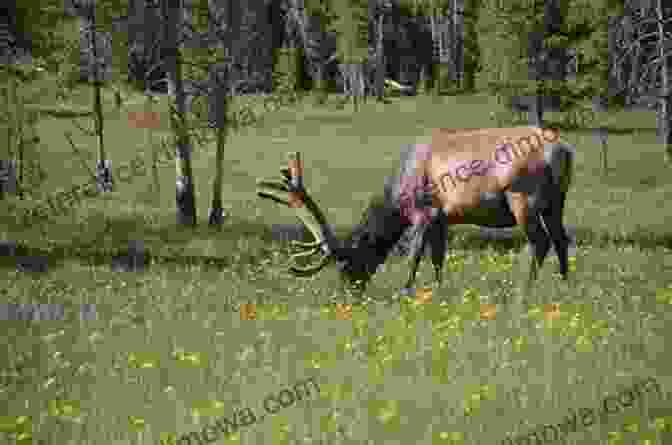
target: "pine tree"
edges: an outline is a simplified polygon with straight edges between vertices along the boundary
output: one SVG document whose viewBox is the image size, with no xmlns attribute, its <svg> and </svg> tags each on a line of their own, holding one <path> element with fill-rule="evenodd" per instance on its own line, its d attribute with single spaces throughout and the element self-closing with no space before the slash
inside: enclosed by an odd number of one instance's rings
<svg viewBox="0 0 672 445">
<path fill-rule="evenodd" d="M 434 94 L 438 96 L 440 92 L 441 86 L 440 75 L 441 77 L 441 63 L 440 59 L 441 47 L 441 37 L 439 27 L 439 22 L 440 18 L 449 8 L 454 2 L 450 0 L 400 0 L 399 5 L 403 8 L 407 8 L 415 17 L 425 16 L 429 17 L 430 24 L 432 35 L 433 43 L 439 50 L 438 52 L 434 51 L 434 57 L 435 61 L 433 65 L 434 71 L 433 75 L 434 79 Z M 450 53 L 454 56 L 454 52 Z M 455 66 L 458 64 L 452 64 Z"/>
<path fill-rule="evenodd" d="M 481 66 L 481 59 L 480 48 L 478 44 L 478 38 L 477 27 L 480 11 L 480 4 L 481 0 L 465 0 L 464 9 L 464 40 L 463 56 L 464 74 L 462 87 L 465 92 L 474 92 L 476 85 L 476 76 Z"/>
<path fill-rule="evenodd" d="M 358 111 L 358 99 L 364 96 L 364 64 L 368 56 L 368 0 L 331 0 L 331 8 L 336 18 L 331 22 L 329 28 L 337 34 L 337 57 L 342 61 L 340 68 L 345 84 L 346 94 L 352 98 L 355 111 Z"/>
<path fill-rule="evenodd" d="M 13 2 L 12 11 L 15 15 L 13 19 L 16 27 L 17 35 L 27 38 L 32 56 L 37 59 L 49 59 L 51 55 L 65 49 L 66 43 L 59 32 L 60 26 L 63 20 L 63 2 L 59 0 L 22 0 Z"/>
<path fill-rule="evenodd" d="M 534 80 L 529 79 L 530 69 L 530 46 L 530 40 L 538 42 L 536 38 L 543 23 L 543 2 L 536 0 L 483 0 L 478 24 L 479 46 L 482 51 L 482 69 L 477 78 L 479 88 L 496 95 L 500 104 L 503 100 L 510 102 L 514 96 L 527 95 L 537 95 L 540 88 Z"/>
<path fill-rule="evenodd" d="M 197 221 L 195 195 L 191 158 L 192 147 L 187 127 L 187 100 L 184 86 L 182 62 L 180 51 L 180 21 L 183 5 L 181 0 L 161 0 L 164 32 L 162 42 L 165 46 L 166 54 L 165 62 L 169 78 L 169 92 L 174 98 L 174 113 L 171 112 L 171 126 L 176 139 L 176 192 L 177 224 L 195 226 Z"/>
<path fill-rule="evenodd" d="M 580 98 L 593 97 L 609 98 L 612 103 L 618 99 L 616 94 L 610 94 L 609 87 L 610 65 L 609 30 L 610 23 L 615 18 L 623 14 L 623 0 L 568 0 L 567 15 L 567 23 L 565 31 L 567 47 L 575 47 L 580 68 L 575 80 L 567 81 L 568 96 L 576 100 Z"/>
<path fill-rule="evenodd" d="M 0 76 L 5 87 L 3 91 L 6 113 L 1 119 L 7 129 L 7 142 L 8 158 L 16 157 L 18 161 L 18 176 L 19 194 L 22 199 L 28 174 L 27 164 L 36 163 L 39 138 L 36 133 L 36 126 L 40 114 L 48 114 L 57 115 L 66 109 L 34 105 L 40 99 L 33 93 L 40 90 L 47 74 L 63 72 L 64 60 L 73 53 L 78 43 L 70 41 L 64 29 L 66 20 L 63 16 L 63 4 L 58 0 L 45 0 L 39 2 L 33 1 L 9 2 L 7 8 L 16 36 L 14 44 L 30 51 L 33 60 L 28 63 L 8 63 L 0 66 Z M 40 180 L 45 175 L 40 171 Z M 89 115 L 88 111 L 82 115 Z M 9 50 L 14 52 L 15 47 Z"/>
</svg>

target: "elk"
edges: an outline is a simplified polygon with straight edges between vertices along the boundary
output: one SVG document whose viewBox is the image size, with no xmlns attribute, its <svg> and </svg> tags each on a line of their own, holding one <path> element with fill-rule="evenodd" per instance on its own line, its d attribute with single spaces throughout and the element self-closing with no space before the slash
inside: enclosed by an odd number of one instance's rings
<svg viewBox="0 0 672 445">
<path fill-rule="evenodd" d="M 362 218 L 344 241 L 336 238 L 321 209 L 308 193 L 303 184 L 303 166 L 299 152 L 290 153 L 289 168 L 281 169 L 283 176 L 280 180 L 261 179 L 257 185 L 257 195 L 289 206 L 315 238 L 313 242 L 292 242 L 300 251 L 292 255 L 290 271 L 297 276 L 312 276 L 334 259 L 343 280 L 363 290 L 406 230 L 414 230 L 409 257 L 410 272 L 405 287 L 412 289 L 420 262 L 429 244 L 436 285 L 441 286 L 448 225 L 469 224 L 485 227 L 506 228 L 520 225 L 528 238 L 532 258 L 527 288 L 535 281 L 552 243 L 558 256 L 561 276 L 567 280 L 569 239 L 562 222 L 564 206 L 573 175 L 574 146 L 560 140 L 556 129 L 526 126 L 508 128 L 438 129 L 433 132 L 431 143 L 407 145 L 402 149 L 399 170 L 387 178 L 382 193 L 374 195 Z M 321 252 L 323 256 L 318 263 L 307 267 L 300 267 L 296 261 L 300 257 L 305 257 Z"/>
</svg>

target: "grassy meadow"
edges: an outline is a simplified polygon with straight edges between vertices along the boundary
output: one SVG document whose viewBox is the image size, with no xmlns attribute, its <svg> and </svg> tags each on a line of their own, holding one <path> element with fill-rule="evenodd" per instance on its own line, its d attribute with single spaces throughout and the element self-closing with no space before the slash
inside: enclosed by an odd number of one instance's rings
<svg viewBox="0 0 672 445">
<path fill-rule="evenodd" d="M 264 398 L 311 376 L 319 385 L 319 395 L 286 408 L 215 442 L 249 444 L 504 444 L 506 435 L 521 436 L 544 424 L 558 425 L 575 409 L 597 407 L 604 398 L 651 376 L 662 386 L 662 396 L 649 394 L 592 426 L 580 427 L 557 444 L 672 444 L 672 379 L 669 352 L 672 329 L 672 232 L 665 223 L 672 220 L 672 178 L 655 137 L 655 115 L 651 112 L 621 112 L 598 117 L 609 129 L 609 171 L 602 175 L 599 145 L 589 130 L 563 132 L 563 138 L 576 145 L 575 179 L 566 204 L 565 223 L 576 228 L 576 250 L 569 283 L 559 279 L 557 259 L 551 251 L 532 293 L 523 291 L 530 260 L 523 235 L 517 228 L 507 240 L 488 240 L 475 227 L 454 227 L 441 289 L 420 289 L 413 300 L 397 295 L 407 276 L 406 260 L 392 256 L 361 299 L 338 293 L 338 278 L 333 267 L 310 279 L 297 279 L 286 273 L 288 247 L 273 235 L 273 225 L 296 223 L 290 210 L 255 198 L 255 179 L 277 175 L 288 151 L 300 151 L 304 157 L 306 186 L 341 235 L 358 220 L 371 194 L 382 191 L 384 177 L 395 170 L 402 144 L 426 140 L 433 127 L 493 127 L 489 112 L 498 110 L 494 97 L 471 96 L 393 98 L 389 104 L 367 103 L 355 115 L 350 107 L 317 106 L 308 101 L 266 115 L 262 122 L 232 135 L 227 141 L 223 195 L 229 216 L 220 232 L 207 227 L 215 160 L 214 145 L 194 149 L 193 162 L 199 222 L 195 230 L 175 225 L 175 168 L 169 165 L 160 168 L 160 192 L 151 190 L 151 173 L 117 185 L 115 192 L 84 200 L 65 215 L 51 217 L 29 228 L 19 224 L 7 201 L 0 201 L 0 238 L 24 243 L 32 253 L 49 257 L 47 273 L 21 273 L 12 265 L 0 267 L 1 302 L 63 303 L 70 311 L 65 322 L 0 322 L 0 444 L 187 444 L 186 435 L 246 407 L 262 415 Z M 81 134 L 68 119 L 44 118 L 38 127 L 43 146 L 39 158 L 48 175 L 35 197 L 90 180 L 62 133 L 69 130 L 94 169 L 97 140 Z M 139 155 L 150 159 L 144 131 L 129 126 L 127 112 L 143 110 L 142 98 L 134 98 L 119 112 L 108 94 L 104 97 L 106 146 L 115 168 Z M 120 251 L 133 239 L 143 239 L 150 253 L 162 259 L 141 272 L 115 272 L 102 252 Z M 76 321 L 76 304 L 96 303 L 98 321 Z M 419 287 L 431 285 L 432 269 L 427 257 L 418 276 Z M 68 98 L 74 105 L 89 106 L 89 89 Z M 168 135 L 167 113 L 154 139 Z M 243 319 L 252 306 L 255 320 Z M 167 110 L 164 98 L 156 109 Z M 78 123 L 93 128 L 85 118 Z"/>
</svg>

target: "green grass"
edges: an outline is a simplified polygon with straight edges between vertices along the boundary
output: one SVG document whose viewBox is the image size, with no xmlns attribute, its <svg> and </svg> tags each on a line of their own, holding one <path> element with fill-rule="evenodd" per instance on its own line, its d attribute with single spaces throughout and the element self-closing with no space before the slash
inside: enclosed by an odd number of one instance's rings
<svg viewBox="0 0 672 445">
<path fill-rule="evenodd" d="M 523 434 L 537 425 L 561 423 L 569 410 L 597 406 L 607 394 L 614 394 L 641 378 L 655 377 L 667 392 L 672 384 L 664 345 L 670 340 L 672 232 L 666 227 L 672 208 L 664 205 L 672 190 L 661 147 L 655 143 L 654 115 L 646 112 L 617 113 L 604 118 L 610 129 L 608 176 L 601 176 L 599 147 L 589 132 L 565 132 L 564 138 L 577 146 L 576 177 L 566 205 L 565 223 L 577 227 L 577 252 L 569 284 L 557 278 L 557 260 L 550 256 L 531 295 L 523 291 L 529 260 L 522 233 L 506 241 L 484 242 L 473 227 L 456 227 L 445 266 L 446 284 L 434 291 L 431 303 L 416 307 L 396 295 L 408 273 L 405 261 L 392 257 L 353 311 L 352 321 L 337 320 L 332 302 L 355 303 L 351 296 L 336 293 L 338 279 L 333 267 L 310 279 L 295 279 L 286 273 L 287 248 L 271 238 L 270 225 L 295 222 L 290 211 L 255 198 L 255 178 L 277 174 L 288 150 L 303 152 L 307 186 L 341 235 L 358 219 L 371 193 L 381 191 L 384 177 L 395 169 L 401 144 L 425 140 L 433 127 L 490 127 L 489 112 L 496 109 L 495 100 L 485 96 L 395 98 L 387 105 L 368 103 L 354 116 L 349 105 L 342 109 L 304 104 L 267 115 L 263 123 L 230 137 L 225 154 L 224 201 L 231 215 L 220 232 L 207 228 L 215 147 L 197 148 L 193 158 L 199 220 L 195 231 L 175 226 L 175 168 L 162 167 L 159 198 L 148 193 L 151 175 L 139 176 L 107 197 L 86 200 L 66 216 L 53 217 L 31 228 L 21 228 L 0 201 L 0 237 L 24 242 L 38 252 L 52 252 L 50 272 L 35 276 L 0 267 L 3 301 L 98 305 L 98 322 L 1 322 L 4 377 L 0 399 L 1 431 L 31 431 L 34 443 L 156 444 L 167 433 L 186 434 L 246 406 L 261 414 L 263 398 L 303 378 L 314 377 L 321 387 L 320 396 L 289 407 L 228 439 L 246 444 L 323 443 L 500 444 L 506 433 Z M 646 410 L 671 404 L 650 395 L 608 418 L 608 422 L 569 435 L 569 444 L 624 443 L 661 444 L 670 439 L 670 428 Z M 67 120 L 44 119 L 38 128 L 45 145 L 41 160 L 49 176 L 39 192 L 49 192 L 88 180 L 88 174 L 74 157 L 62 131 L 71 130 L 78 145 L 90 153 L 89 167 L 94 167 L 96 140 L 78 134 Z M 144 239 L 153 255 L 221 258 L 220 266 L 179 261 L 154 264 L 145 273 L 116 273 L 92 256 L 92 250 L 118 250 L 134 237 Z M 129 128 L 125 112 L 143 109 L 141 99 L 118 114 L 106 93 L 106 143 L 115 168 L 146 148 L 143 130 Z M 250 301 L 257 305 L 258 321 L 240 321 L 239 306 Z M 539 311 L 548 303 L 559 303 L 563 315 L 550 324 Z M 499 303 L 497 317 L 486 322 L 478 317 L 480 303 Z M 432 282 L 427 259 L 418 277 L 419 285 Z M 72 95 L 72 104 L 87 105 L 89 90 Z M 175 351 L 195 353 L 199 361 L 178 361 Z M 144 428 L 132 426 L 129 417 L 144 419 Z M 7 433 L 0 443 L 14 443 L 15 437 Z M 167 119 L 156 137 L 168 134 Z M 215 401 L 223 403 L 211 411 L 202 412 Z M 16 427 L 18 416 L 30 418 Z"/>
</svg>

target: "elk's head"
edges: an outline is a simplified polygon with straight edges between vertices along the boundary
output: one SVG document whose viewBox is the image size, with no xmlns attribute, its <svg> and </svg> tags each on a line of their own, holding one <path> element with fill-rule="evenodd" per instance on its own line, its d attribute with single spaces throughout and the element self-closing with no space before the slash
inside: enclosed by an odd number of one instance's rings
<svg viewBox="0 0 672 445">
<path fill-rule="evenodd" d="M 341 250 L 337 256 L 337 266 L 343 278 L 352 283 L 359 281 L 365 286 L 379 267 L 383 263 L 394 246 L 401 237 L 407 225 L 402 222 L 401 211 L 382 196 L 374 196 L 364 213 L 361 220 L 354 228 L 352 232 L 342 245 Z"/>
<path fill-rule="evenodd" d="M 302 166 L 298 153 L 290 154 L 289 169 L 282 169 L 283 178 L 276 180 L 260 180 L 257 185 L 257 195 L 283 204 L 293 209 L 298 217 L 314 237 L 314 241 L 308 243 L 292 241 L 292 245 L 300 251 L 291 255 L 292 263 L 289 269 L 296 276 L 312 276 L 320 271 L 333 260 L 343 279 L 347 284 L 364 289 L 377 269 L 385 260 L 392 248 L 400 238 L 406 226 L 401 217 L 401 212 L 384 197 L 375 197 L 365 211 L 361 221 L 356 225 L 348 238 L 343 241 L 337 240 L 327 222 L 324 214 L 302 186 Z M 321 252 L 321 258 L 316 264 L 301 268 L 295 261 L 300 257 L 306 257 Z"/>
</svg>

